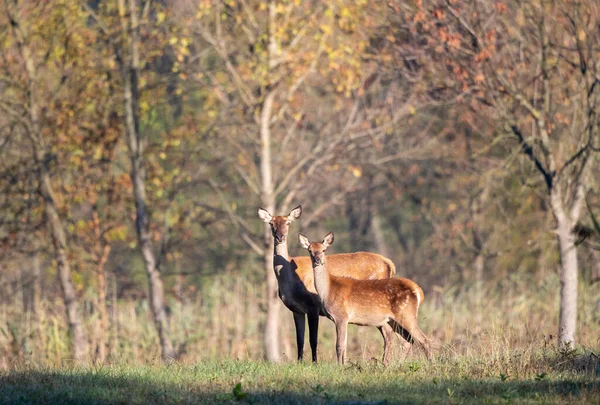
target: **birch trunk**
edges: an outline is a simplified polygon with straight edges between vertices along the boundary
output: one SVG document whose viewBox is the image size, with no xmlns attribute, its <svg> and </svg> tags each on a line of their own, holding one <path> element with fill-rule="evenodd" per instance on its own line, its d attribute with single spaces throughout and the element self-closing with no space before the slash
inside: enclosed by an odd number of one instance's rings
<svg viewBox="0 0 600 405">
<path fill-rule="evenodd" d="M 57 274 L 63 295 L 68 322 L 72 340 L 71 339 L 73 357 L 76 362 L 80 362 L 84 360 L 87 349 L 87 345 L 77 304 L 77 299 L 71 278 L 71 269 L 67 254 L 68 247 L 63 225 L 60 219 L 53 197 L 53 191 L 49 175 L 46 170 L 43 170 L 40 187 L 42 195 L 45 201 L 45 212 L 49 225 L 55 252 L 55 257 L 57 264 Z"/>
<path fill-rule="evenodd" d="M 264 343 L 265 357 L 268 361 L 275 362 L 280 362 L 280 348 L 279 329 L 280 321 L 279 317 L 281 304 L 278 295 L 278 287 L 273 268 L 273 246 L 274 242 L 269 225 L 265 223 L 264 234 L 264 252 L 263 256 L 266 273 L 266 278 L 267 310 L 264 333 Z M 260 122 L 261 152 L 260 168 L 261 174 L 261 200 L 263 208 L 270 212 L 275 212 L 274 191 L 272 176 L 271 143 L 271 134 L 270 123 L 275 92 L 270 92 L 265 99 L 261 113 Z"/>
<path fill-rule="evenodd" d="M 577 315 L 577 307 L 578 263 L 577 252 L 575 244 L 575 237 L 571 231 L 575 222 L 569 216 L 563 202 L 559 187 L 554 187 L 551 191 L 551 206 L 556 222 L 557 227 L 556 232 L 560 255 L 561 266 L 560 271 L 560 297 L 559 328 L 558 335 L 560 348 L 573 348 L 575 344 L 575 339 Z"/>
</svg>

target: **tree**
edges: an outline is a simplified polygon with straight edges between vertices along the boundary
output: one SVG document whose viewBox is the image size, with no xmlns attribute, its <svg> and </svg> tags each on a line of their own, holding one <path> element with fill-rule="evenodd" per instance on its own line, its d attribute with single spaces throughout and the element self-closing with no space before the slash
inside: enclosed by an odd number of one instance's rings
<svg viewBox="0 0 600 405">
<path fill-rule="evenodd" d="M 87 106 L 77 102 L 78 97 L 85 98 L 87 94 L 93 92 L 97 82 L 87 76 L 88 70 L 77 68 L 89 63 L 88 47 L 93 38 L 89 36 L 85 26 L 85 16 L 79 7 L 68 2 L 59 1 L 51 4 L 30 2 L 20 3 L 4 2 L 6 21 L 10 26 L 4 62 L 17 59 L 19 63 L 2 63 L 11 80 L 4 80 L 8 86 L 0 107 L 10 116 L 20 137 L 28 143 L 31 174 L 37 184 L 37 192 L 43 202 L 44 214 L 53 245 L 59 283 L 61 287 L 70 330 L 73 356 L 76 361 L 83 361 L 86 355 L 87 343 L 78 307 L 78 297 L 71 278 L 72 270 L 69 245 L 63 212 L 64 200 L 56 176 L 65 160 L 59 152 L 72 137 L 81 137 L 85 132 L 85 125 L 81 124 L 89 117 Z"/>
<path fill-rule="evenodd" d="M 577 310 L 577 292 L 578 262 L 574 236 L 571 231 L 579 218 L 593 160 L 593 153 L 598 150 L 599 65 L 595 45 L 598 41 L 597 23 L 600 16 L 597 2 L 591 1 L 529 1 L 517 3 L 501 1 L 462 1 L 435 1 L 418 2 L 412 15 L 413 31 L 417 37 L 425 36 L 420 62 L 428 74 L 432 83 L 428 95 L 435 98 L 456 97 L 464 106 L 491 117 L 495 139 L 490 139 L 491 144 L 510 136 L 524 156 L 530 160 L 545 188 L 547 200 L 553 214 L 561 267 L 559 343 L 562 348 L 575 344 Z"/>
</svg>

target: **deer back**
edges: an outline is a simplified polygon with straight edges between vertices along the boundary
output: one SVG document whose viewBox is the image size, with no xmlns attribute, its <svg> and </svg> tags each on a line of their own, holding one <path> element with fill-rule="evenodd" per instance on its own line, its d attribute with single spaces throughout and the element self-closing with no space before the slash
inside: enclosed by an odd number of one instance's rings
<svg viewBox="0 0 600 405">
<path fill-rule="evenodd" d="M 358 280 L 330 275 L 330 283 L 328 301 L 323 303 L 327 311 L 334 315 L 348 315 L 353 323 L 369 325 L 376 324 L 388 316 L 404 312 L 416 315 L 424 297 L 422 289 L 413 281 L 405 278 L 397 278 L 374 280 Z M 337 314 L 334 312 L 342 312 Z"/>
<path fill-rule="evenodd" d="M 396 269 L 394 263 L 389 259 L 378 254 L 366 252 L 334 254 L 327 256 L 327 267 L 329 274 L 334 276 L 365 280 L 369 280 L 386 279 L 394 276 Z M 314 275 L 311 260 L 309 256 L 299 256 L 291 258 L 297 268 L 295 272 L 311 292 L 316 293 L 314 285 Z"/>
</svg>

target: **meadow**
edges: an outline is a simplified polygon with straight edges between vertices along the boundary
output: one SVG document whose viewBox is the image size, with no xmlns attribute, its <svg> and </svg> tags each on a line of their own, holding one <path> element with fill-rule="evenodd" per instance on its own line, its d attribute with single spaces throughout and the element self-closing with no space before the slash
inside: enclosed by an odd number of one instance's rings
<svg viewBox="0 0 600 405">
<path fill-rule="evenodd" d="M 232 403 L 267 404 L 334 403 L 360 404 L 365 403 L 430 403 L 501 403 L 529 403 L 534 404 L 557 403 L 600 403 L 600 364 L 596 355 L 590 352 L 555 353 L 542 351 L 517 351 L 505 356 L 489 356 L 483 352 L 467 356 L 457 356 L 446 352 L 431 364 L 411 355 L 403 361 L 396 361 L 386 369 L 376 361 L 359 361 L 340 368 L 330 360 L 317 365 L 309 363 L 270 364 L 260 361 L 209 361 L 191 365 L 117 365 L 90 367 L 36 368 L 20 368 L 0 373 L 0 404 L 56 403 L 71 404 L 89 403 L 94 404 L 122 403 L 143 404 Z"/>
<path fill-rule="evenodd" d="M 292 321 L 287 310 L 282 308 L 283 364 L 263 362 L 260 341 L 260 328 L 264 316 L 260 311 L 260 289 L 244 284 L 235 288 L 233 279 L 222 275 L 206 292 L 205 299 L 172 306 L 171 325 L 178 340 L 187 337 L 185 351 L 179 361 L 164 365 L 145 302 L 121 301 L 109 356 L 104 363 L 77 365 L 68 357 L 68 338 L 59 317 L 46 316 L 42 336 L 29 340 L 26 346 L 32 350 L 11 358 L 0 373 L 0 404 L 54 403 L 141 403 L 231 403 L 268 404 L 307 403 L 540 403 L 600 403 L 600 328 L 596 306 L 600 299 L 597 287 L 580 283 L 579 344 L 574 350 L 558 350 L 555 332 L 557 305 L 555 294 L 558 278 L 548 277 L 533 291 L 529 283 L 517 278 L 498 284 L 490 284 L 477 294 L 472 285 L 459 289 L 439 289 L 428 296 L 420 313 L 422 328 L 435 340 L 435 361 L 427 362 L 422 352 L 415 348 L 404 353 L 398 341 L 394 346 L 391 365 L 386 368 L 380 362 L 382 344 L 380 334 L 373 328 L 351 326 L 349 330 L 349 363 L 341 367 L 335 363 L 334 328 L 332 322 L 321 318 L 319 364 L 296 363 Z M 2 350 L 16 346 L 8 333 L 0 336 Z M 92 338 L 96 320 L 92 314 L 85 321 Z M 10 308 L 4 306 L 2 314 L 7 317 Z M 478 302 L 481 293 L 485 298 Z"/>
</svg>

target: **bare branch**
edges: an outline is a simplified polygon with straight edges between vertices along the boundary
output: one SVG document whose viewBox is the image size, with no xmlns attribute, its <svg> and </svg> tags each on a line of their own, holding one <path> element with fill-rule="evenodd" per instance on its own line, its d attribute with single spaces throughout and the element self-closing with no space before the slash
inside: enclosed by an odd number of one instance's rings
<svg viewBox="0 0 600 405">
<path fill-rule="evenodd" d="M 509 129 L 517 138 L 522 148 L 523 153 L 529 157 L 534 163 L 539 172 L 543 175 L 546 184 L 549 191 L 553 188 L 553 180 L 556 173 L 549 170 L 545 168 L 543 164 L 537 157 L 534 153 L 532 147 L 527 143 L 522 134 L 519 128 L 515 125 L 511 125 Z"/>
<path fill-rule="evenodd" d="M 224 195 L 216 183 L 213 179 L 209 179 L 209 183 L 213 189 L 219 197 L 232 223 L 237 229 L 241 234 L 242 239 L 246 242 L 251 249 L 255 252 L 260 255 L 264 255 L 265 252 L 264 249 L 257 245 L 250 236 L 249 233 L 251 233 L 248 226 L 239 216 L 235 215 L 233 211 L 228 203 Z"/>
</svg>

